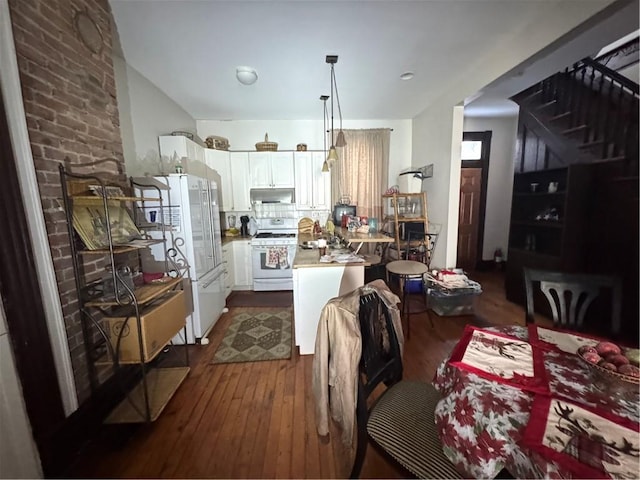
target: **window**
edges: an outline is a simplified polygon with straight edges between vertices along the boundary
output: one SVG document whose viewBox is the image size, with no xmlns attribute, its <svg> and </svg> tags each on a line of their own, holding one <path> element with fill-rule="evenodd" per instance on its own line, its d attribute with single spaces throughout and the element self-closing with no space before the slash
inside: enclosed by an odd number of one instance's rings
<svg viewBox="0 0 640 480">
<path fill-rule="evenodd" d="M 461 160 L 480 160 L 482 155 L 482 141 L 468 140 L 463 140 L 461 150 Z"/>
</svg>

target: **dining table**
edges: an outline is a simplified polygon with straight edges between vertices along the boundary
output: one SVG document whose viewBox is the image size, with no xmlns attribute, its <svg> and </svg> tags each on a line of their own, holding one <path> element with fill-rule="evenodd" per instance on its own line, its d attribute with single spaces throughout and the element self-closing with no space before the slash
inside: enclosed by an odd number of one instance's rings
<svg viewBox="0 0 640 480">
<path fill-rule="evenodd" d="M 603 372 L 586 362 L 577 352 L 581 346 L 597 346 L 603 339 L 571 331 L 530 324 L 481 328 L 467 325 L 461 338 L 449 356 L 438 367 L 432 383 L 442 396 L 435 408 L 436 425 L 445 455 L 465 478 L 495 478 L 503 469 L 515 478 L 640 478 L 639 448 L 640 444 L 640 394 L 637 380 Z"/>
</svg>

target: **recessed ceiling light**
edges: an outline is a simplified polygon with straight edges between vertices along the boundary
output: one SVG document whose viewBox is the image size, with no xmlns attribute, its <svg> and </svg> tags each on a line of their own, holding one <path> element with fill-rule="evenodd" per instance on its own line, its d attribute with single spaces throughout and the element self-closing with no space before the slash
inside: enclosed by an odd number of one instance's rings
<svg viewBox="0 0 640 480">
<path fill-rule="evenodd" d="M 408 71 L 400 75 L 400 78 L 403 80 L 409 80 L 413 78 L 414 77 L 414 73 L 410 71 Z"/>
</svg>

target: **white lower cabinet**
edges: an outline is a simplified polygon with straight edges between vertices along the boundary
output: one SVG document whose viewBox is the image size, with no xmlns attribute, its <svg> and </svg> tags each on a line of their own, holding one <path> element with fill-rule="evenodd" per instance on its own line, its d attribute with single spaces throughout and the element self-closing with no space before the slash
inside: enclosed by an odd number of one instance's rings
<svg viewBox="0 0 640 480">
<path fill-rule="evenodd" d="M 235 285 L 234 262 L 233 247 L 233 243 L 228 243 L 222 247 L 223 253 L 223 263 L 225 266 L 225 275 L 224 282 L 225 298 L 229 296 Z"/>
<path fill-rule="evenodd" d="M 251 290 L 253 286 L 252 264 L 251 257 L 251 244 L 250 240 L 237 240 L 232 242 L 233 248 L 233 257 L 235 285 L 235 290 Z"/>
</svg>

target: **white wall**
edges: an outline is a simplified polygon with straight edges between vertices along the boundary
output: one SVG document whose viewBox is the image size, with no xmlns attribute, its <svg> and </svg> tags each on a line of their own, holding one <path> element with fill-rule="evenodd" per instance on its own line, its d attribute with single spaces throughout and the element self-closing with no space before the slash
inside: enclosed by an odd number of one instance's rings
<svg viewBox="0 0 640 480">
<path fill-rule="evenodd" d="M 518 115 L 503 117 L 464 117 L 464 131 L 492 131 L 487 190 L 482 260 L 492 260 L 496 248 L 502 248 L 503 255 L 507 255 L 509 225 L 513 184 L 514 162 Z"/>
<path fill-rule="evenodd" d="M 278 142 L 278 150 L 295 150 L 298 143 L 306 143 L 309 150 L 323 150 L 323 120 L 316 121 L 304 120 L 289 121 L 281 120 L 257 121 L 229 121 L 197 120 L 197 133 L 203 139 L 211 135 L 221 136 L 229 139 L 231 150 L 255 150 L 255 144 L 264 141 L 265 132 L 269 134 L 269 141 Z M 400 171 L 412 165 L 411 150 L 412 120 L 343 120 L 343 128 L 348 129 L 391 128 L 389 178 L 390 185 L 397 183 L 397 176 Z"/>
<path fill-rule="evenodd" d="M 431 107 L 414 119 L 412 148 L 414 153 L 414 167 L 430 163 L 434 163 L 433 176 L 422 181 L 422 190 L 427 192 L 429 222 L 440 226 L 439 235 L 432 261 L 432 267 L 454 267 L 456 262 L 457 244 L 457 221 L 459 197 L 460 159 L 460 147 L 462 136 L 462 107 L 456 107 L 443 101 Z"/>
<path fill-rule="evenodd" d="M 125 163 L 127 174 L 133 176 L 140 176 L 147 173 L 153 175 L 162 173 L 159 155 L 158 137 L 178 130 L 196 133 L 196 122 L 187 112 L 138 72 L 126 63 L 121 57 L 114 55 L 113 59 L 118 101 L 119 113 Z"/>
<path fill-rule="evenodd" d="M 20 383 L 17 374 L 10 341 L 5 322 L 4 309 L 0 298 L 0 435 L 2 439 L 0 443 L 0 478 L 42 478 L 42 474 L 38 452 L 34 442 Z"/>
</svg>

